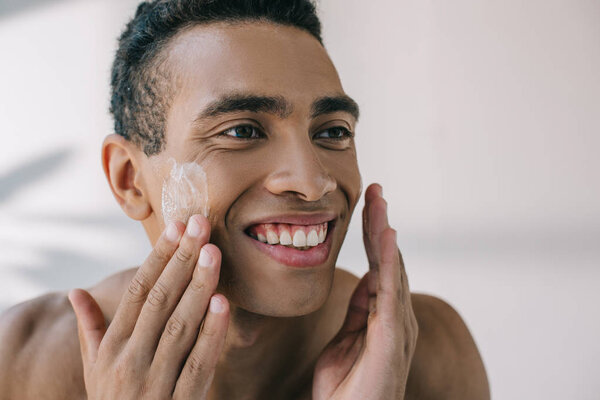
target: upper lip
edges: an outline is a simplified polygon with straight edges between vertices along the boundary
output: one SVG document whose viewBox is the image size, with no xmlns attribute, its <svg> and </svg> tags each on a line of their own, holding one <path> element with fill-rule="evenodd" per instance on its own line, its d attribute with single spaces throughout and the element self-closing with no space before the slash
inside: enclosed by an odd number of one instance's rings
<svg viewBox="0 0 600 400">
<path fill-rule="evenodd" d="M 320 212 L 318 213 L 312 213 L 308 214 L 298 213 L 291 213 L 275 215 L 272 215 L 261 217 L 249 222 L 246 226 L 246 228 L 259 224 L 263 224 L 272 223 L 272 224 L 281 223 L 297 225 L 316 225 L 334 220 L 337 215 L 335 212 Z"/>
</svg>

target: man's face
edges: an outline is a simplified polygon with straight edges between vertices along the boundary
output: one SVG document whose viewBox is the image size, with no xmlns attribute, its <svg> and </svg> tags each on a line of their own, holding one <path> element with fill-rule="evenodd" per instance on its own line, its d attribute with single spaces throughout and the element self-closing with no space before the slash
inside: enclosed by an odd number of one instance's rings
<svg viewBox="0 0 600 400">
<path fill-rule="evenodd" d="M 144 165 L 150 200 L 154 212 L 150 236 L 164 228 L 164 199 L 171 203 L 181 201 L 190 209 L 176 215 L 188 215 L 207 212 L 212 228 L 211 241 L 221 249 L 223 257 L 219 290 L 234 304 L 249 311 L 265 315 L 282 316 L 303 315 L 314 311 L 323 304 L 330 291 L 336 260 L 361 188 L 354 141 L 348 134 L 354 132 L 356 123 L 351 102 L 346 98 L 336 71 L 323 47 L 311 35 L 296 28 L 264 23 L 199 25 L 180 33 L 169 47 L 169 62 L 177 80 L 175 93 L 167 116 L 165 149 L 158 155 L 148 158 Z M 286 243 L 290 237 L 293 245 L 263 243 L 268 238 Z"/>
</svg>

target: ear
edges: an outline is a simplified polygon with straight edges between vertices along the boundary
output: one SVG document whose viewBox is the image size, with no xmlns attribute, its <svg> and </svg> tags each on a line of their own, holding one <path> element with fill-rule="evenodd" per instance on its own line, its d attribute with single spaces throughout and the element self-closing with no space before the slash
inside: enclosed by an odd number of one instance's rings
<svg viewBox="0 0 600 400">
<path fill-rule="evenodd" d="M 105 138 L 102 148 L 102 158 L 103 168 L 109 184 L 115 198 L 125 213 L 132 219 L 141 221 L 147 219 L 152 213 L 152 209 L 143 178 L 140 162 L 141 157 L 145 156 L 137 147 L 136 145 L 119 135 L 115 134 L 111 134 Z"/>
</svg>

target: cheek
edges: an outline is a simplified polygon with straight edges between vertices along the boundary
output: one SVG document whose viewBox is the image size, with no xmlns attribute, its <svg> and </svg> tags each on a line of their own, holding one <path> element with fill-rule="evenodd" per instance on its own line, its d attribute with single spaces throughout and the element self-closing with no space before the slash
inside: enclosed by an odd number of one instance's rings
<svg viewBox="0 0 600 400">
<path fill-rule="evenodd" d="M 354 152 L 349 152 L 343 156 L 340 155 L 329 157 L 326 163 L 329 173 L 336 181 L 342 192 L 345 193 L 352 209 L 354 208 L 358 201 L 362 192 L 362 180 L 359 169 L 356 156 Z"/>
<path fill-rule="evenodd" d="M 163 218 L 166 225 L 173 221 L 180 221 L 186 223 L 191 216 L 195 214 L 201 214 L 209 218 L 210 208 L 209 188 L 207 176 L 202 166 L 195 163 L 187 163 L 179 164 L 173 159 L 169 160 L 170 168 L 163 181 L 161 196 L 161 206 Z"/>
<path fill-rule="evenodd" d="M 206 167 L 210 172 L 210 187 L 211 197 L 218 200 L 218 204 L 212 204 L 213 214 L 221 214 L 234 204 L 239 197 L 253 187 L 256 182 L 261 180 L 267 170 L 264 160 L 264 156 L 249 152 L 248 154 L 230 154 L 222 153 L 210 158 L 206 163 Z"/>
</svg>

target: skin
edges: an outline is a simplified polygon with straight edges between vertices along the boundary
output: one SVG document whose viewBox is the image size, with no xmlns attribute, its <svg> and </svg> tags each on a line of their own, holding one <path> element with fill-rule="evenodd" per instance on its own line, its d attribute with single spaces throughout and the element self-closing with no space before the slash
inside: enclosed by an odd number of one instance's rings
<svg viewBox="0 0 600 400">
<path fill-rule="evenodd" d="M 339 77 L 324 48 L 310 35 L 297 29 L 266 23 L 198 25 L 179 34 L 167 49 L 177 88 L 167 119 L 165 150 L 149 158 L 129 142 L 116 135 L 108 136 L 103 145 L 103 164 L 112 191 L 126 214 L 142 223 L 155 250 L 140 267 L 116 275 L 86 291 L 54 294 L 14 307 L 0 321 L 0 370 L 13 372 L 0 376 L 0 392 L 7 398 L 103 398 L 308 399 L 489 399 L 489 389 L 484 367 L 472 338 L 459 315 L 448 305 L 435 297 L 411 294 L 395 234 L 387 219 L 387 207 L 380 185 L 372 185 L 364 192 L 363 229 L 370 272 L 361 279 L 334 266 L 361 188 L 353 139 L 331 140 L 329 128 L 341 126 L 354 133 L 357 120 L 344 110 L 311 118 L 311 105 L 317 97 L 344 94 Z M 335 219 L 331 252 L 325 264 L 310 268 L 288 268 L 254 248 L 244 229 L 251 223 L 270 215 L 307 214 L 330 211 Z M 201 164 L 208 178 L 210 217 L 196 216 L 165 228 L 161 211 L 161 191 L 170 159 Z M 198 113 L 214 100 L 234 92 L 283 97 L 291 108 L 284 114 L 245 111 L 198 119 Z M 256 126 L 267 136 L 244 141 L 227 135 L 239 124 Z M 209 255 L 210 262 L 201 262 L 200 250 Z"/>
</svg>

